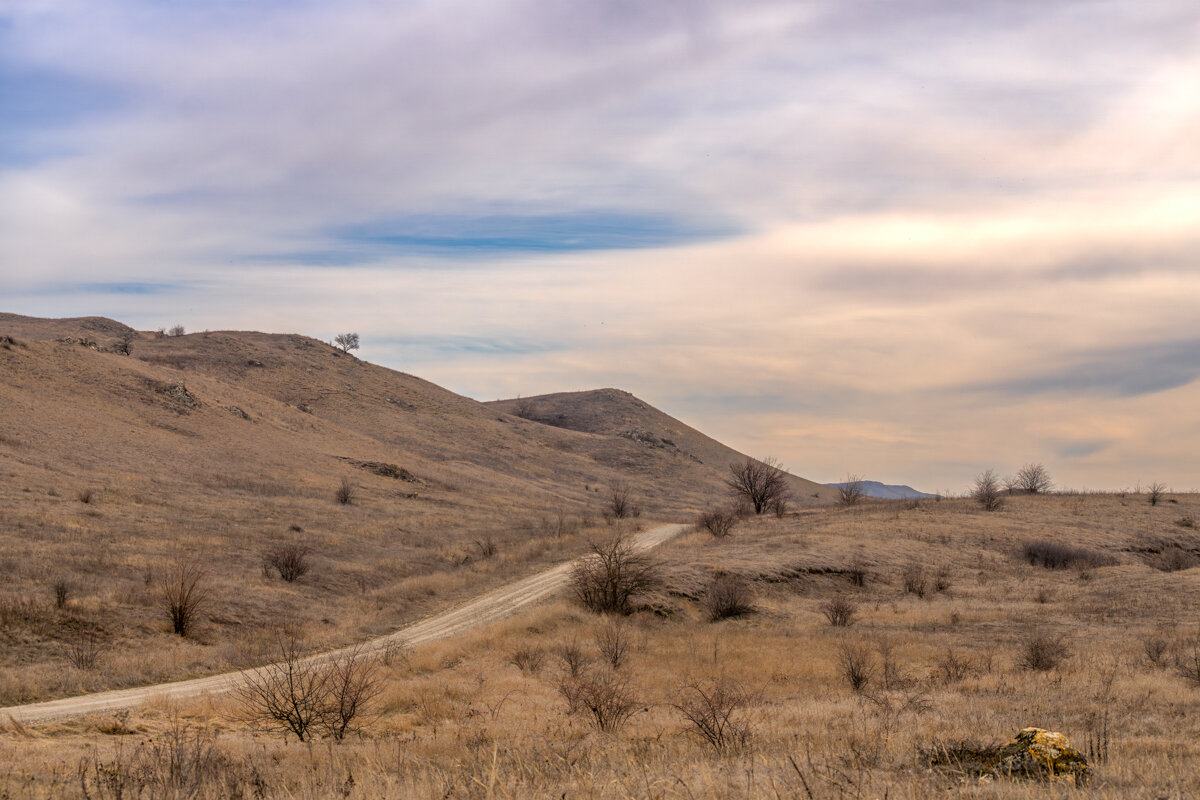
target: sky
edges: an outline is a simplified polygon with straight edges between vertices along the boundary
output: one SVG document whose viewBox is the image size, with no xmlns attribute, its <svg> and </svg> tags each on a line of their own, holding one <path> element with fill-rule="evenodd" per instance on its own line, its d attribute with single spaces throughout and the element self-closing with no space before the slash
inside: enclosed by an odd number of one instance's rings
<svg viewBox="0 0 1200 800">
<path fill-rule="evenodd" d="M 343 330 L 361 334 L 361 358 L 418 375 L 479 400 L 606 387 L 622 388 L 747 454 L 777 457 L 796 474 L 827 483 L 853 474 L 930 491 L 963 492 L 984 468 L 1009 475 L 1026 462 L 1043 462 L 1063 489 L 1125 489 L 1160 481 L 1180 491 L 1200 487 L 1200 8 L 1193 0 L 1008 1 L 534 0 L 0 0 L 0 310 L 39 316 L 105 315 L 138 327 L 297 332 L 328 340 Z"/>
</svg>

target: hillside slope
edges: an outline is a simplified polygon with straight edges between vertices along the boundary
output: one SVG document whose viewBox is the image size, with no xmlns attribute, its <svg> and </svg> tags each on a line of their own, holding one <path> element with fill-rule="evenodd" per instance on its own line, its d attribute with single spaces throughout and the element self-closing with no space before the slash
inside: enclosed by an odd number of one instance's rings
<svg viewBox="0 0 1200 800">
<path fill-rule="evenodd" d="M 561 393 L 489 402 L 485 405 L 556 428 L 583 432 L 602 437 L 611 444 L 624 440 L 641 444 L 643 460 L 650 454 L 668 455 L 677 462 L 676 469 L 696 474 L 694 479 L 701 480 L 715 471 L 724 479 L 729 464 L 744 460 L 746 456 L 690 427 L 627 392 L 611 388 L 590 391 Z M 800 506 L 832 501 L 837 494 L 830 487 L 791 475 L 794 502 Z M 610 452 L 601 446 L 595 454 L 598 459 L 621 466 L 631 466 L 622 460 L 624 453 Z"/>
</svg>

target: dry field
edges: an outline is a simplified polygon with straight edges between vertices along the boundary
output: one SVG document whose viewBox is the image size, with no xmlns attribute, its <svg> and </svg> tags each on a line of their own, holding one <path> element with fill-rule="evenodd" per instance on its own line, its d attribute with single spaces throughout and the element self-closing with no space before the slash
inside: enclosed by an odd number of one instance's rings
<svg viewBox="0 0 1200 800">
<path fill-rule="evenodd" d="M 1181 798 L 1200 795 L 1200 633 L 1193 613 L 1200 596 L 1198 497 L 1174 494 L 1152 508 L 1143 494 L 1013 496 L 999 512 L 985 513 L 968 500 L 865 503 L 858 508 L 803 510 L 780 519 L 749 519 L 724 540 L 696 532 L 676 540 L 660 552 L 665 583 L 626 618 L 599 618 L 565 596 L 491 629 L 393 657 L 380 666 L 384 687 L 361 731 L 340 742 L 303 742 L 247 725 L 242 707 L 228 698 L 28 729 L 9 725 L 0 739 L 0 795 L 53 797 L 660 797 L 664 798 L 1021 797 L 1071 796 Z M 931 755 L 968 743 L 996 743 L 1031 725 L 1062 731 L 1093 758 L 1094 780 L 1084 788 L 1035 782 L 983 781 L 952 765 L 930 768 Z M 752 595 L 750 614 L 713 622 L 707 606 L 716 573 L 739 576 Z M 721 749 L 697 733 L 685 711 L 704 719 L 696 700 L 715 691 L 731 701 Z M 593 706 L 610 710 L 608 731 L 596 728 Z M 858 661 L 861 685 L 852 688 L 848 660 Z"/>
</svg>

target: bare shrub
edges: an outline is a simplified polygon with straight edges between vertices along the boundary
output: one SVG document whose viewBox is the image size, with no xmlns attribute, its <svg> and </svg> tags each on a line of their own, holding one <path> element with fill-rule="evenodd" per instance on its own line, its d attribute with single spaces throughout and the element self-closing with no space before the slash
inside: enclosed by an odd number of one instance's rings
<svg viewBox="0 0 1200 800">
<path fill-rule="evenodd" d="M 171 623 L 174 633 L 186 637 L 192 632 L 202 611 L 209 599 L 209 593 L 206 585 L 207 573 L 196 561 L 180 561 L 164 568 L 157 582 L 157 598 L 160 607 Z"/>
<path fill-rule="evenodd" d="M 747 615 L 755 612 L 753 591 L 749 583 L 744 577 L 730 574 L 717 574 L 709 583 L 704 596 L 704 605 L 711 621 L 715 621 Z"/>
<path fill-rule="evenodd" d="M 490 537 L 483 537 L 485 538 L 475 540 L 474 544 L 478 548 L 480 557 L 483 561 L 493 557 L 498 553 L 498 547 L 494 539 Z"/>
<path fill-rule="evenodd" d="M 941 566 L 934 574 L 932 581 L 932 588 L 935 593 L 945 593 L 952 587 L 952 581 L 951 572 L 948 566 Z"/>
<path fill-rule="evenodd" d="M 1015 477 L 1015 488 L 1030 494 L 1038 494 L 1048 492 L 1054 485 L 1045 466 L 1039 463 L 1028 463 L 1020 468 Z"/>
<path fill-rule="evenodd" d="M 614 670 L 618 670 L 627 660 L 633 645 L 633 639 L 630 629 L 619 620 L 613 619 L 598 631 L 595 637 L 595 643 L 602 659 Z"/>
<path fill-rule="evenodd" d="M 1001 492 L 1000 480 L 993 469 L 988 469 L 978 475 L 972 489 L 971 496 L 985 510 L 990 512 L 998 510 L 1003 504 L 1004 499 Z"/>
<path fill-rule="evenodd" d="M 974 674 L 975 668 L 970 658 L 961 655 L 952 649 L 947 649 L 943 655 L 939 658 L 936 664 L 936 673 L 942 683 L 947 684 L 957 683 Z"/>
<path fill-rule="evenodd" d="M 1200 634 L 1188 640 L 1176 655 L 1176 668 L 1179 674 L 1195 686 L 1200 687 Z"/>
<path fill-rule="evenodd" d="M 744 712 L 757 699 L 737 682 L 726 678 L 720 678 L 704 684 L 691 684 L 683 689 L 674 707 L 681 712 L 690 724 L 692 732 L 702 741 L 707 743 L 717 752 L 721 754 L 743 750 L 749 742 L 752 734 L 750 722 L 744 718 Z"/>
<path fill-rule="evenodd" d="M 858 608 L 857 604 L 848 598 L 839 595 L 822 604 L 820 609 L 832 627 L 847 627 L 853 624 Z"/>
<path fill-rule="evenodd" d="M 1200 557 L 1195 554 L 1176 545 L 1171 545 L 1166 547 L 1154 558 L 1150 560 L 1150 564 L 1159 571 L 1170 572 L 1183 571 L 1200 565 Z"/>
<path fill-rule="evenodd" d="M 73 667 L 80 670 L 91 670 L 95 668 L 104 650 L 103 640 L 95 633 L 91 631 L 83 631 L 67 644 L 66 657 L 68 662 Z"/>
<path fill-rule="evenodd" d="M 723 538 L 729 535 L 739 520 L 739 515 L 736 510 L 727 508 L 713 508 L 702 513 L 697 520 L 696 526 L 698 530 L 704 530 L 718 538 Z"/>
<path fill-rule="evenodd" d="M 382 689 L 377 666 L 360 647 L 332 655 L 326 660 L 304 656 L 298 638 L 282 634 L 277 641 L 279 658 L 276 662 L 249 672 L 242 683 L 234 689 L 234 696 L 248 722 L 265 729 L 292 732 L 301 742 L 310 740 L 321 731 L 339 741 L 353 729 Z"/>
<path fill-rule="evenodd" d="M 632 487 L 626 483 L 618 483 L 611 487 L 609 493 L 603 515 L 608 520 L 614 519 L 618 520 L 640 516 L 640 510 L 634 501 L 634 495 Z"/>
<path fill-rule="evenodd" d="M 521 671 L 528 674 L 535 674 L 540 670 L 544 660 L 545 654 L 542 649 L 530 646 L 521 646 L 510 654 L 509 661 Z"/>
<path fill-rule="evenodd" d="M 571 586 L 575 595 L 586 608 L 598 613 L 629 614 L 632 610 L 631 601 L 633 597 L 660 585 L 658 563 L 648 554 L 637 549 L 629 539 L 619 533 L 607 541 L 590 543 L 590 554 L 575 562 L 571 575 Z"/>
<path fill-rule="evenodd" d="M 906 593 L 913 594 L 920 598 L 924 598 L 927 592 L 927 579 L 924 567 L 920 563 L 913 562 L 906 566 L 902 576 L 902 582 Z"/>
<path fill-rule="evenodd" d="M 735 498 L 745 501 L 753 510 L 755 514 L 760 514 L 769 509 L 772 503 L 787 498 L 789 491 L 787 481 L 787 473 L 780 462 L 768 456 L 761 461 L 750 458 L 741 463 L 737 463 L 729 465 L 730 477 L 726 479 L 726 484 Z"/>
<path fill-rule="evenodd" d="M 335 498 L 338 503 L 342 505 L 348 505 L 352 503 L 355 497 L 355 489 L 353 485 L 347 478 L 343 478 L 335 494 Z"/>
<path fill-rule="evenodd" d="M 589 670 L 577 676 L 568 676 L 559 685 L 559 692 L 568 704 L 568 713 L 577 714 L 586 713 L 595 727 L 600 731 L 612 733 L 620 729 L 640 706 L 635 698 L 628 678 L 611 670 L 601 668 Z"/>
<path fill-rule="evenodd" d="M 64 609 L 67 605 L 69 601 L 74 588 L 72 583 L 65 579 L 60 578 L 53 583 L 53 590 L 55 601 L 55 607 L 60 610 Z"/>
<path fill-rule="evenodd" d="M 1115 560 L 1106 554 L 1048 539 L 1040 539 L 1026 542 L 1022 547 L 1022 555 L 1031 565 L 1044 567 L 1048 569 L 1065 569 L 1071 567 L 1090 568 L 1111 565 Z"/>
<path fill-rule="evenodd" d="M 96 495 L 95 491 L 90 488 L 85 488 L 78 491 L 76 495 L 78 501 L 84 504 L 89 504 L 95 500 L 97 495 Z"/>
<path fill-rule="evenodd" d="M 1153 482 L 1147 489 L 1147 500 L 1151 506 L 1156 506 L 1163 498 L 1169 489 L 1164 483 L 1158 482 Z"/>
<path fill-rule="evenodd" d="M 1070 655 L 1069 647 L 1061 638 L 1038 632 L 1028 635 L 1021 643 L 1017 658 L 1017 664 L 1022 668 L 1034 671 L 1047 671 L 1055 669 Z"/>
<path fill-rule="evenodd" d="M 1146 637 L 1143 641 L 1143 651 L 1148 662 L 1156 668 L 1166 667 L 1168 658 L 1172 650 L 1172 640 L 1162 631 L 1156 631 Z"/>
<path fill-rule="evenodd" d="M 851 584 L 857 587 L 865 587 L 868 576 L 868 570 L 866 564 L 859 560 L 855 560 L 845 569 L 845 574 Z"/>
<path fill-rule="evenodd" d="M 571 677 L 578 677 L 590 663 L 590 659 L 577 640 L 573 639 L 560 643 L 553 651 L 564 668 Z"/>
<path fill-rule="evenodd" d="M 176 324 L 167 331 L 167 335 L 174 337 L 179 337 L 185 335 L 186 332 L 184 326 L 179 324 Z"/>
<path fill-rule="evenodd" d="M 265 557 L 266 563 L 277 571 L 281 579 L 289 583 L 295 581 L 309 572 L 311 567 L 308 557 L 311 551 L 309 547 L 294 543 L 289 543 L 274 548 L 267 553 Z"/>
<path fill-rule="evenodd" d="M 865 495 L 865 486 L 863 476 L 852 474 L 846 477 L 845 481 L 838 485 L 838 498 L 840 503 L 845 506 L 854 506 L 858 504 Z"/>
<path fill-rule="evenodd" d="M 350 332 L 336 334 L 334 339 L 334 343 L 342 352 L 347 353 L 352 350 L 358 349 L 360 345 L 360 338 L 358 333 Z"/>
<path fill-rule="evenodd" d="M 861 693 L 868 687 L 875 674 L 876 668 L 874 657 L 869 649 L 865 645 L 849 642 L 843 642 L 838 649 L 838 664 L 844 678 L 855 693 Z"/>
</svg>

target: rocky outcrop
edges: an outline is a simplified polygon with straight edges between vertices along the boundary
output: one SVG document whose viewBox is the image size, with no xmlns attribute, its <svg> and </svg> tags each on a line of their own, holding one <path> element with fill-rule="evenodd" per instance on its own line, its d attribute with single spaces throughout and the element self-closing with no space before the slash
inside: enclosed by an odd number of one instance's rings
<svg viewBox="0 0 1200 800">
<path fill-rule="evenodd" d="M 1023 728 L 1010 742 L 1000 748 L 999 772 L 1003 775 L 1027 777 L 1044 777 L 1053 780 L 1068 780 L 1078 785 L 1085 783 L 1090 776 L 1090 769 L 1086 758 L 1072 746 L 1064 734 L 1034 727 Z"/>
</svg>

